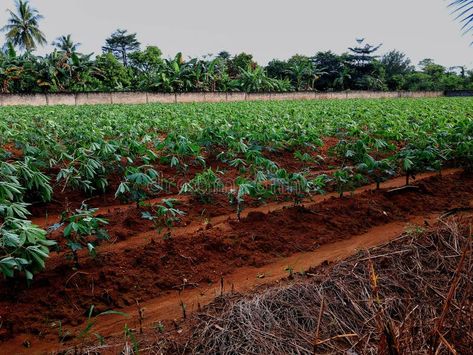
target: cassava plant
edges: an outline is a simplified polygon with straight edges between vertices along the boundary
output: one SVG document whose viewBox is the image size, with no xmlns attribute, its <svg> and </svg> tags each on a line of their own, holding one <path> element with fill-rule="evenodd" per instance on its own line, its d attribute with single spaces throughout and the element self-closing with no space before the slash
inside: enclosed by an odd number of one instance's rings
<svg viewBox="0 0 473 355">
<path fill-rule="evenodd" d="M 49 256 L 50 248 L 56 245 L 56 242 L 46 238 L 47 232 L 27 220 L 29 213 L 27 209 L 28 204 L 21 202 L 23 191 L 16 176 L 14 174 L 18 171 L 8 164 L 4 163 L 0 165 L 0 273 L 7 277 L 15 277 L 16 274 L 24 274 L 28 282 L 33 279 L 34 274 L 44 269 L 46 260 Z"/>
<path fill-rule="evenodd" d="M 166 228 L 169 234 L 171 229 L 174 225 L 180 221 L 180 217 L 184 216 L 186 212 L 184 212 L 175 207 L 180 202 L 176 199 L 163 199 L 160 204 L 152 205 L 148 205 L 151 211 L 151 212 L 146 211 L 142 213 L 142 218 L 153 221 L 154 225 L 158 232 L 158 234 L 161 234 L 162 230 Z"/>
<path fill-rule="evenodd" d="M 66 226 L 64 229 L 63 234 L 67 241 L 67 247 L 69 248 L 74 264 L 74 268 L 79 268 L 79 261 L 78 252 L 86 247 L 90 256 L 95 257 L 96 255 L 96 245 L 101 241 L 109 239 L 109 235 L 104 226 L 108 224 L 108 220 L 96 216 L 97 208 L 90 208 L 84 204 L 69 217 L 65 217 L 63 221 Z"/>
<path fill-rule="evenodd" d="M 183 194 L 189 193 L 198 198 L 201 202 L 206 203 L 210 202 L 213 194 L 220 192 L 224 187 L 223 183 L 218 175 L 222 175 L 222 172 L 218 171 L 214 171 L 210 168 L 202 172 L 197 174 L 193 179 L 186 183 L 181 186 L 180 193 Z"/>
<path fill-rule="evenodd" d="M 125 172 L 125 177 L 124 181 L 120 183 L 115 194 L 115 198 L 119 198 L 125 201 L 134 201 L 139 208 L 139 203 L 150 195 L 156 194 L 162 191 L 163 189 L 159 182 L 159 176 L 158 172 L 148 165 L 144 165 L 139 167 L 128 167 Z"/>
<path fill-rule="evenodd" d="M 369 178 L 373 179 L 376 184 L 376 189 L 379 190 L 380 188 L 380 184 L 385 181 L 389 178 L 395 175 L 395 170 L 393 166 L 392 160 L 386 159 L 377 160 L 369 154 L 366 154 L 362 163 L 357 166 L 358 171 L 365 175 Z"/>
<path fill-rule="evenodd" d="M 354 173 L 352 169 L 348 167 L 343 167 L 333 173 L 331 179 L 335 185 L 335 188 L 340 197 L 343 197 L 344 193 L 349 191 L 353 192 L 356 188 L 357 184 L 361 182 L 363 178 L 361 174 Z"/>
</svg>

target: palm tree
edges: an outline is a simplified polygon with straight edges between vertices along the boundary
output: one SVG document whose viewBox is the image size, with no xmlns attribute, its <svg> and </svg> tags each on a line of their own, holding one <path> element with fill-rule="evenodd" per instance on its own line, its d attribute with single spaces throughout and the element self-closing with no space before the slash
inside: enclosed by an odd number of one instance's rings
<svg viewBox="0 0 473 355">
<path fill-rule="evenodd" d="M 16 13 L 11 10 L 7 10 L 10 16 L 7 25 L 0 29 L 0 31 L 5 32 L 7 40 L 12 42 L 16 46 L 27 51 L 32 51 L 39 45 L 43 45 L 47 43 L 44 35 L 40 30 L 38 24 L 43 17 L 36 9 L 31 8 L 28 1 L 17 0 L 16 5 Z"/>
<path fill-rule="evenodd" d="M 57 38 L 52 44 L 54 46 L 59 50 L 65 52 L 69 54 L 74 53 L 76 53 L 78 48 L 81 44 L 82 43 L 74 43 L 72 39 L 70 34 L 66 35 L 64 35 Z"/>
<path fill-rule="evenodd" d="M 456 15 L 456 19 L 459 20 L 462 25 L 462 30 L 466 33 L 473 31 L 473 0 L 452 0 L 449 6 L 455 8 L 453 12 Z"/>
</svg>

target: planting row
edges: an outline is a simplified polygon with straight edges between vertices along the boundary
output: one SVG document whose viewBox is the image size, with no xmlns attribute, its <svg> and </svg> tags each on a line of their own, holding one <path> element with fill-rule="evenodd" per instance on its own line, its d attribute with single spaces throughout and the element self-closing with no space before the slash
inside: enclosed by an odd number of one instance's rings
<svg viewBox="0 0 473 355">
<path fill-rule="evenodd" d="M 154 204 L 147 202 L 151 198 L 176 194 L 191 195 L 196 202 L 211 203 L 216 194 L 225 194 L 237 217 L 248 202 L 261 203 L 276 199 L 289 199 L 298 204 L 313 195 L 335 190 L 341 195 L 369 182 L 379 185 L 391 176 L 405 174 L 407 184 L 417 173 L 425 171 L 439 171 L 446 165 L 471 169 L 473 160 L 473 107 L 471 99 L 442 99 L 323 102 L 263 102 L 214 104 L 25 108 L 2 109 L 0 127 L 0 272 L 9 277 L 24 275 L 30 281 L 35 273 L 43 269 L 51 248 L 65 249 L 75 269 L 79 267 L 78 251 L 85 248 L 95 257 L 97 243 L 108 238 L 106 220 L 97 216 L 96 209 L 84 204 L 65 203 L 68 196 L 78 196 L 79 202 L 101 194 L 120 203 L 135 203 L 142 212 L 142 218 L 153 221 L 158 233 L 170 236 L 170 228 L 184 215 L 174 199 L 169 198 Z M 29 219 L 29 205 L 46 207 L 58 200 L 63 209 L 60 223 L 50 228 L 49 232 L 61 229 L 65 243 L 49 240 L 46 231 L 32 224 Z"/>
</svg>

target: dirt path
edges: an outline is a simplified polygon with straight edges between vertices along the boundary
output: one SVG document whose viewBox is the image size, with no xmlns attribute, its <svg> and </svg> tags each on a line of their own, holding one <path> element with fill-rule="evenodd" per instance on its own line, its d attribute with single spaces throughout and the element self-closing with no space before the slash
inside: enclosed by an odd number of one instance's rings
<svg viewBox="0 0 473 355">
<path fill-rule="evenodd" d="M 388 242 L 396 238 L 405 231 L 407 227 L 415 225 L 422 226 L 425 222 L 433 224 L 440 214 L 433 214 L 427 217 L 417 216 L 412 218 L 407 222 L 395 222 L 374 228 L 367 233 L 355 236 L 347 240 L 325 245 L 312 252 L 297 253 L 289 257 L 278 259 L 271 263 L 258 268 L 252 267 L 243 267 L 230 274 L 225 276 L 223 292 L 231 292 L 232 288 L 236 292 L 245 293 L 259 286 L 272 283 L 288 276 L 289 267 L 295 272 L 301 272 L 317 266 L 326 261 L 332 262 L 344 259 L 354 254 L 359 250 L 365 249 Z M 164 296 L 156 298 L 140 305 L 145 311 L 144 325 L 149 327 L 159 320 L 170 320 L 182 317 L 181 301 L 185 304 L 188 314 L 198 310 L 199 304 L 204 307 L 222 293 L 221 285 L 217 283 L 210 286 L 184 290 L 180 292 L 176 291 Z M 119 316 L 110 316 L 100 320 L 94 329 L 102 334 L 113 334 L 113 330 L 122 329 L 126 320 Z M 137 312 L 136 307 L 129 307 L 121 311 L 134 316 Z M 129 325 L 138 326 L 136 322 L 128 321 Z"/>
<path fill-rule="evenodd" d="M 354 236 L 349 239 L 325 245 L 314 251 L 295 254 L 285 258 L 279 258 L 261 267 L 242 267 L 225 276 L 223 282 L 223 293 L 233 292 L 247 293 L 260 286 L 274 283 L 288 276 L 288 268 L 296 272 L 301 272 L 317 266 L 325 262 L 334 262 L 345 259 L 358 251 L 387 243 L 397 238 L 409 227 L 422 226 L 426 223 L 432 224 L 436 222 L 441 214 L 436 213 L 426 216 L 416 216 L 411 218 L 406 222 L 395 222 L 372 228 L 369 232 L 360 235 Z M 150 331 L 158 321 L 178 319 L 182 317 L 182 304 L 185 304 L 187 315 L 210 303 L 222 293 L 221 284 L 216 283 L 209 286 L 203 286 L 195 288 L 187 288 L 182 291 L 175 291 L 139 304 L 144 311 L 143 329 Z M 120 315 L 110 315 L 97 317 L 91 333 L 104 335 L 108 338 L 121 335 L 126 324 L 131 328 L 138 328 L 139 324 L 136 305 L 119 310 L 129 315 L 128 319 Z M 2 345 L 2 353 L 9 354 L 39 354 L 59 350 L 63 347 L 56 342 L 42 341 L 23 335 L 19 335 Z M 81 325 L 75 329 L 67 328 L 73 333 L 79 333 L 85 326 Z M 26 349 L 24 345 L 25 338 L 31 342 L 31 349 Z"/>
</svg>

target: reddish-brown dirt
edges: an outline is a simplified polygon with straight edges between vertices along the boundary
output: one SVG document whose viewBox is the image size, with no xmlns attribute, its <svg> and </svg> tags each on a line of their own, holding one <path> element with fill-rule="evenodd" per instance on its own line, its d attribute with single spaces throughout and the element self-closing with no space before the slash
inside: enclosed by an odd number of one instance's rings
<svg viewBox="0 0 473 355">
<path fill-rule="evenodd" d="M 94 207 L 108 208 L 112 206 L 119 205 L 121 201 L 115 198 L 115 193 L 123 177 L 123 171 L 127 164 L 123 162 L 120 166 L 120 171 L 111 172 L 107 177 L 109 185 L 104 193 L 88 194 L 82 191 L 65 188 L 62 183 L 58 183 L 53 186 L 54 192 L 52 201 L 48 203 L 39 203 L 37 197 L 28 202 L 34 202 L 29 209 L 34 217 L 59 214 L 66 210 L 73 210 L 79 208 L 83 201 Z M 161 176 L 165 191 L 158 193 L 160 197 L 173 197 L 177 194 L 182 183 L 187 182 L 200 172 L 208 168 L 225 173 L 220 176 L 227 191 L 234 186 L 235 179 L 239 176 L 252 175 L 247 172 L 241 171 L 217 159 L 216 154 L 204 154 L 206 162 L 205 167 L 193 161 L 187 161 L 188 167 L 185 171 L 159 161 L 154 163 L 153 167 Z M 280 167 L 292 171 L 298 171 L 310 169 L 312 175 L 331 172 L 335 166 L 339 163 L 336 158 L 329 154 L 329 150 L 338 142 L 338 138 L 323 138 L 324 145 L 317 150 L 307 149 L 302 149 L 299 151 L 309 153 L 314 160 L 310 162 L 303 162 L 294 158 L 294 152 L 286 150 L 275 152 L 264 152 L 265 157 L 273 161 Z M 221 214 L 222 210 L 213 204 L 203 207 L 208 216 L 215 216 Z M 11 153 L 13 161 L 21 156 L 21 152 L 12 145 L 8 145 L 5 149 Z M 56 167 L 47 172 L 47 176 L 56 177 L 61 167 Z M 323 157 L 322 161 L 317 157 Z"/>
<path fill-rule="evenodd" d="M 473 196 L 473 177 L 458 172 L 450 171 L 442 176 L 427 175 L 417 183 L 417 189 L 390 193 L 386 190 L 372 191 L 372 186 L 360 189 L 351 197 L 337 198 L 331 195 L 305 203 L 304 207 L 290 207 L 291 203 L 273 203 L 266 206 L 250 208 L 244 213 L 241 221 L 236 220 L 231 206 L 224 202 L 225 194 L 205 206 L 185 197 L 180 207 L 188 213 L 172 233 L 172 238 L 163 239 L 153 228 L 151 223 L 141 219 L 141 211 L 133 205 L 114 205 L 102 208 L 100 213 L 109 220 L 111 240 L 98 246 L 98 255 L 94 260 L 84 254 L 80 255 L 80 270 L 73 270 L 71 261 L 66 259 L 63 252 L 52 255 L 44 272 L 38 275 L 31 286 L 27 287 L 23 280 L 5 280 L 0 282 L 0 313 L 1 317 L 0 340 L 4 346 L 18 343 L 18 339 L 26 339 L 35 344 L 51 344 L 58 341 L 58 324 L 74 333 L 85 327 L 86 315 L 91 306 L 95 306 L 94 315 L 106 310 L 131 310 L 137 301 L 148 304 L 155 304 L 167 297 L 170 303 L 176 301 L 176 291 L 195 288 L 199 293 L 206 288 L 218 286 L 221 277 L 235 277 L 234 273 L 278 263 L 282 258 L 303 252 L 307 252 L 364 234 L 373 228 L 378 228 L 379 242 L 383 241 L 393 223 L 402 222 L 455 208 L 469 206 Z M 47 220 L 43 217 L 36 221 L 44 226 L 54 223 L 57 216 L 49 216 Z M 402 185 L 402 177 L 383 185 L 390 188 Z M 56 232 L 52 237 L 60 239 L 60 232 Z M 112 327 L 106 331 L 122 331 Z M 155 309 L 164 313 L 162 306 Z M 377 239 L 368 238 L 371 244 Z M 346 245 L 344 250 L 352 250 Z"/>
</svg>

